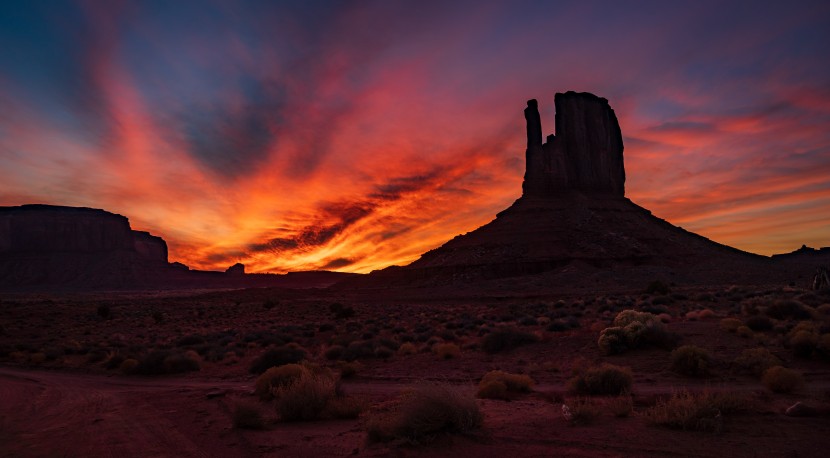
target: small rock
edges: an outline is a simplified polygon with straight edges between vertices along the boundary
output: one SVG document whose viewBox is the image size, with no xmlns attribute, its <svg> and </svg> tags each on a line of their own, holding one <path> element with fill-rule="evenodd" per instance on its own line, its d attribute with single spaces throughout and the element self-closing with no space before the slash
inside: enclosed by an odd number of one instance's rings
<svg viewBox="0 0 830 458">
<path fill-rule="evenodd" d="M 801 402 L 797 402 L 791 406 L 785 411 L 785 415 L 793 417 L 805 417 L 814 416 L 816 413 L 816 409 L 812 407 L 806 405 Z"/>
</svg>

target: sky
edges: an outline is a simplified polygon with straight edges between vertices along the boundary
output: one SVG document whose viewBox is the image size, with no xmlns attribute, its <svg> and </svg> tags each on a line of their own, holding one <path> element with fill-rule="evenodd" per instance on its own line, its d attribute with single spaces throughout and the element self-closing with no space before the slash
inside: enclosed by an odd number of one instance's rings
<svg viewBox="0 0 830 458">
<path fill-rule="evenodd" d="M 625 146 L 626 196 L 663 219 L 727 245 L 762 254 L 788 252 L 802 246 L 830 246 L 830 2 L 500 1 L 117 1 L 9 0 L 0 2 L 0 206 L 38 203 L 100 208 L 129 217 L 132 227 L 164 237 L 172 260 L 200 269 L 222 269 L 241 261 L 251 273 L 322 269 L 361 272 L 414 261 L 420 254 L 488 222 L 520 196 L 526 139 L 523 112 L 527 98 L 539 99 L 544 134 L 553 133 L 555 92 L 587 91 L 608 99 L 620 122 Z"/>
</svg>

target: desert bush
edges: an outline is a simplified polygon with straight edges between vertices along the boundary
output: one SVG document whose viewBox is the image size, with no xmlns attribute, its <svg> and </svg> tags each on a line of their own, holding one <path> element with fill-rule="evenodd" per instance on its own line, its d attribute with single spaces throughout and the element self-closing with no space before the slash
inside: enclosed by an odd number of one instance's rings
<svg viewBox="0 0 830 458">
<path fill-rule="evenodd" d="M 645 411 L 643 415 L 649 424 L 667 427 L 673 429 L 713 432 L 721 432 L 723 427 L 723 416 L 746 408 L 748 403 L 746 399 L 734 393 L 709 393 L 693 394 L 684 390 L 672 394 L 670 398 L 658 401 L 655 405 Z"/>
<path fill-rule="evenodd" d="M 340 375 L 342 379 L 354 377 L 357 373 L 363 369 L 363 365 L 358 361 L 348 362 L 342 361 L 337 365 L 340 371 Z"/>
<path fill-rule="evenodd" d="M 711 355 L 707 350 L 693 345 L 684 345 L 672 351 L 671 356 L 671 370 L 682 375 L 697 377 L 708 375 L 711 361 Z"/>
<path fill-rule="evenodd" d="M 254 394 L 265 400 L 272 399 L 272 389 L 279 386 L 284 386 L 288 385 L 298 378 L 304 372 L 309 370 L 300 364 L 288 364 L 270 368 L 258 377 L 255 383 Z"/>
<path fill-rule="evenodd" d="M 404 342 L 398 349 L 398 354 L 401 355 L 410 355 L 415 354 L 419 351 L 418 350 L 414 343 L 408 342 Z"/>
<path fill-rule="evenodd" d="M 790 393 L 799 389 L 804 385 L 803 377 L 799 372 L 779 366 L 775 366 L 766 370 L 762 378 L 762 383 L 771 391 L 778 393 Z"/>
<path fill-rule="evenodd" d="M 796 356 L 803 357 L 809 357 L 812 355 L 818 344 L 819 337 L 816 333 L 804 330 L 801 330 L 796 332 L 793 336 L 789 338 L 789 344 Z"/>
<path fill-rule="evenodd" d="M 506 328 L 495 331 L 485 336 L 482 342 L 482 349 L 487 353 L 492 354 L 513 349 L 520 346 L 537 342 L 539 340 L 536 335 L 528 332 L 510 328 Z"/>
<path fill-rule="evenodd" d="M 562 412 L 563 416 L 568 423 L 573 426 L 583 426 L 592 424 L 601 413 L 599 407 L 589 398 L 585 398 L 578 397 L 562 404 Z"/>
<path fill-rule="evenodd" d="M 366 406 L 365 402 L 362 400 L 354 397 L 340 396 L 334 396 L 329 399 L 325 409 L 325 416 L 336 419 L 353 419 L 358 418 L 360 414 L 365 410 Z"/>
<path fill-rule="evenodd" d="M 743 371 L 748 372 L 756 376 L 761 376 L 765 371 L 771 367 L 781 365 L 781 360 L 772 354 L 767 349 L 759 347 L 760 348 L 748 349 L 744 350 L 740 356 L 734 360 L 734 364 Z"/>
<path fill-rule="evenodd" d="M 773 329 L 773 324 L 771 320 L 764 316 L 756 315 L 750 317 L 746 320 L 745 325 L 753 331 L 757 332 L 762 331 L 768 331 Z"/>
<path fill-rule="evenodd" d="M 630 368 L 613 365 L 605 363 L 596 367 L 592 367 L 582 371 L 569 381 L 568 386 L 569 390 L 577 394 L 588 395 L 618 395 L 624 392 L 630 392 L 631 390 L 633 379 Z"/>
<path fill-rule="evenodd" d="M 632 413 L 634 404 L 633 403 L 633 398 L 629 393 L 624 393 L 608 400 L 607 406 L 610 412 L 616 417 L 621 418 L 628 417 Z"/>
<path fill-rule="evenodd" d="M 324 353 L 324 357 L 329 360 L 337 360 L 341 358 L 344 350 L 344 347 L 340 345 L 332 345 L 326 349 Z"/>
<path fill-rule="evenodd" d="M 374 442 L 400 439 L 415 444 L 429 442 L 439 434 L 454 433 L 465 433 L 481 428 L 483 417 L 475 398 L 462 392 L 457 388 L 447 384 L 421 383 L 414 386 L 402 399 L 397 409 L 386 415 L 380 414 L 370 419 L 368 425 L 369 440 Z"/>
<path fill-rule="evenodd" d="M 433 352 L 441 359 L 450 359 L 457 358 L 460 354 L 461 351 L 459 346 L 455 344 L 451 343 L 440 343 L 433 346 Z"/>
<path fill-rule="evenodd" d="M 750 338 L 754 336 L 754 332 L 747 326 L 740 326 L 736 331 L 737 335 L 743 338 Z"/>
<path fill-rule="evenodd" d="M 669 294 L 670 290 L 669 286 L 664 282 L 660 280 L 651 281 L 644 291 L 648 294 L 662 294 L 664 295 Z"/>
<path fill-rule="evenodd" d="M 249 373 L 261 374 L 270 368 L 300 362 L 307 359 L 308 355 L 305 349 L 295 344 L 289 344 L 280 347 L 269 349 L 254 360 L 249 369 Z"/>
<path fill-rule="evenodd" d="M 134 370 L 134 374 L 147 375 L 156 375 L 169 374 L 200 370 L 199 362 L 188 355 L 180 353 L 174 353 L 164 350 L 158 350 L 152 352 L 140 359 Z"/>
<path fill-rule="evenodd" d="M 483 399 L 488 399 L 509 400 L 510 398 L 509 392 L 506 384 L 500 381 L 490 381 L 486 382 L 482 380 L 479 384 L 476 396 Z"/>
<path fill-rule="evenodd" d="M 826 358 L 830 357 L 830 333 L 826 333 L 819 336 L 818 342 L 816 348 L 820 355 Z"/>
<path fill-rule="evenodd" d="M 335 396 L 335 381 L 332 377 L 321 373 L 315 374 L 306 369 L 300 372 L 300 375 L 285 385 L 272 386 L 271 393 L 275 400 L 275 408 L 282 421 L 309 421 L 321 418 L 328 404 Z"/>
<path fill-rule="evenodd" d="M 329 309 L 333 314 L 335 319 L 344 319 L 352 317 L 356 314 L 354 310 L 351 306 L 346 306 L 340 303 L 333 303 L 329 305 Z"/>
<path fill-rule="evenodd" d="M 791 318 L 793 319 L 804 320 L 812 318 L 812 309 L 797 301 L 793 300 L 778 300 L 773 303 L 765 310 L 765 314 L 769 317 L 780 320 Z"/>
<path fill-rule="evenodd" d="M 650 313 L 633 310 L 624 310 L 615 317 L 611 327 L 605 329 L 601 332 L 597 343 L 601 351 L 608 355 L 622 353 L 628 350 L 648 345 L 669 348 L 675 346 L 678 339 L 677 335 L 668 331 L 664 323 L 656 316 Z"/>
<path fill-rule="evenodd" d="M 830 304 L 822 304 L 816 308 L 817 313 L 821 315 L 827 316 L 830 315 Z"/>
<path fill-rule="evenodd" d="M 477 397 L 481 398 L 496 399 L 509 399 L 509 393 L 523 393 L 530 392 L 535 382 L 532 378 L 527 375 L 521 374 L 513 374 L 498 370 L 494 370 L 485 374 L 478 385 Z"/>
<path fill-rule="evenodd" d="M 720 321 L 720 328 L 725 331 L 732 333 L 735 333 L 739 327 L 743 326 L 743 322 L 741 320 L 734 318 L 725 318 Z"/>
<path fill-rule="evenodd" d="M 134 373 L 136 369 L 139 364 L 138 360 L 130 358 L 131 359 L 126 359 L 122 361 L 119 367 L 119 371 L 123 373 L 128 375 Z"/>
<path fill-rule="evenodd" d="M 257 403 L 239 400 L 233 405 L 232 420 L 234 428 L 249 429 L 259 430 L 264 429 L 266 424 L 261 407 Z"/>
</svg>

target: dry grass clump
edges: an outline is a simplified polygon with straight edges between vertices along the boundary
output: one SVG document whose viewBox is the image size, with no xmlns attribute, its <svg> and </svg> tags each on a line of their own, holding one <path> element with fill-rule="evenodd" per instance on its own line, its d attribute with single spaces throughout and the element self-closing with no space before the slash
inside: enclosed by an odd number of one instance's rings
<svg viewBox="0 0 830 458">
<path fill-rule="evenodd" d="M 527 375 L 521 374 L 513 374 L 498 370 L 487 372 L 481 380 L 478 386 L 477 397 L 488 399 L 493 399 L 510 400 L 510 393 L 525 393 L 530 392 L 535 382 L 532 378 Z"/>
<path fill-rule="evenodd" d="M 743 326 L 738 327 L 736 331 L 737 335 L 743 338 L 750 338 L 754 336 L 754 332 L 747 326 Z"/>
<path fill-rule="evenodd" d="M 439 343 L 434 345 L 432 349 L 439 359 L 445 359 L 443 360 L 458 358 L 456 357 L 460 356 L 461 350 L 459 346 L 453 343 Z"/>
<path fill-rule="evenodd" d="M 562 412 L 563 416 L 568 423 L 573 426 L 583 426 L 592 424 L 601 413 L 600 408 L 589 398 L 576 397 L 562 404 Z"/>
<path fill-rule="evenodd" d="M 801 322 L 792 329 L 788 334 L 788 343 L 796 356 L 803 357 L 810 357 L 819 345 L 820 336 L 812 322 Z"/>
<path fill-rule="evenodd" d="M 765 371 L 771 367 L 781 365 L 781 360 L 769 352 L 766 348 L 758 347 L 759 348 L 748 349 L 744 350 L 740 356 L 734 360 L 734 364 L 741 370 L 752 374 L 756 376 L 761 376 Z"/>
<path fill-rule="evenodd" d="M 601 395 L 617 395 L 631 391 L 633 380 L 631 369 L 627 367 L 622 367 L 605 363 L 601 365 L 584 370 L 569 381 L 568 386 L 570 391 L 578 394 Z"/>
<path fill-rule="evenodd" d="M 722 431 L 723 425 L 723 416 L 747 408 L 748 402 L 746 398 L 734 393 L 713 393 L 707 392 L 696 394 L 684 390 L 673 393 L 670 398 L 661 400 L 644 412 L 643 416 L 649 424 L 667 427 L 673 429 L 713 432 L 717 433 Z"/>
<path fill-rule="evenodd" d="M 672 351 L 671 356 L 671 370 L 682 375 L 696 377 L 700 377 L 708 375 L 711 361 L 711 355 L 707 350 L 693 345 L 684 345 Z"/>
<path fill-rule="evenodd" d="M 397 353 L 400 355 L 413 355 L 417 353 L 418 349 L 416 345 L 410 342 L 405 342 L 398 348 Z"/>
<path fill-rule="evenodd" d="M 286 385 L 279 385 L 272 387 L 271 393 L 275 400 L 275 408 L 281 420 L 286 421 L 305 421 L 316 420 L 322 417 L 325 410 L 331 399 L 335 398 L 335 378 L 322 374 L 315 374 L 305 368 L 299 376 Z"/>
<path fill-rule="evenodd" d="M 254 374 L 261 374 L 271 368 L 288 364 L 297 363 L 307 359 L 308 355 L 305 349 L 296 344 L 293 343 L 268 350 L 254 360 L 250 366 L 249 371 Z"/>
<path fill-rule="evenodd" d="M 300 364 L 287 364 L 280 366 L 270 368 L 257 378 L 255 385 L 254 394 L 258 396 L 263 400 L 268 400 L 273 399 L 272 390 L 277 387 L 289 385 L 300 376 L 304 372 L 308 370 Z"/>
<path fill-rule="evenodd" d="M 798 372 L 794 370 L 785 368 L 781 366 L 775 366 L 766 370 L 762 378 L 762 383 L 770 390 L 776 393 L 791 393 L 803 387 L 804 383 L 802 375 Z"/>
<path fill-rule="evenodd" d="M 458 388 L 446 384 L 432 383 L 419 383 L 404 395 L 396 409 L 386 414 L 379 414 L 371 419 L 367 425 L 369 440 L 373 442 L 395 440 L 402 440 L 414 444 L 429 442 L 440 434 L 455 433 L 467 433 L 482 427 L 483 416 L 474 397 L 461 392 Z"/>
<path fill-rule="evenodd" d="M 633 401 L 633 397 L 627 393 L 623 393 L 616 397 L 610 398 L 607 402 L 607 406 L 610 412 L 616 417 L 621 418 L 628 417 L 633 411 L 634 404 Z"/>
<path fill-rule="evenodd" d="M 235 428 L 260 430 L 265 428 L 266 423 L 261 406 L 254 402 L 238 400 L 233 406 L 232 421 Z"/>
<path fill-rule="evenodd" d="M 607 355 L 622 353 L 628 350 L 649 345 L 670 348 L 674 346 L 678 339 L 677 335 L 670 332 L 660 318 L 653 314 L 634 310 L 624 310 L 616 316 L 611 327 L 606 328 L 601 332 L 597 344 L 602 352 Z"/>
<path fill-rule="evenodd" d="M 490 354 L 506 351 L 521 346 L 537 342 L 540 339 L 533 333 L 511 328 L 505 328 L 493 332 L 485 336 L 482 341 L 482 350 Z"/>
<path fill-rule="evenodd" d="M 173 353 L 163 350 L 154 351 L 143 357 L 135 367 L 132 373 L 143 375 L 156 375 L 180 373 L 200 370 L 200 364 L 196 356 L 192 352 L 184 353 Z"/>
<path fill-rule="evenodd" d="M 732 333 L 734 333 L 743 325 L 742 321 L 736 318 L 725 318 L 720 321 L 720 328 L 725 331 Z"/>
</svg>

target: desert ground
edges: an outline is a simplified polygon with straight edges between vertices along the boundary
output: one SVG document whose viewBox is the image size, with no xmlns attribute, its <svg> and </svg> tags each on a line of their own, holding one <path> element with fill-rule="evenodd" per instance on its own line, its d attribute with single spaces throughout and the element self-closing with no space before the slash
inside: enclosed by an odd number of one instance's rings
<svg viewBox="0 0 830 458">
<path fill-rule="evenodd" d="M 15 457 L 54 456 L 436 456 L 764 456 L 825 456 L 830 442 L 830 293 L 778 285 L 755 286 L 681 287 L 657 281 L 624 291 L 523 296 L 519 291 L 497 295 L 456 293 L 425 295 L 403 290 L 255 289 L 229 291 L 123 292 L 2 295 L 0 312 L 0 455 Z"/>
</svg>

